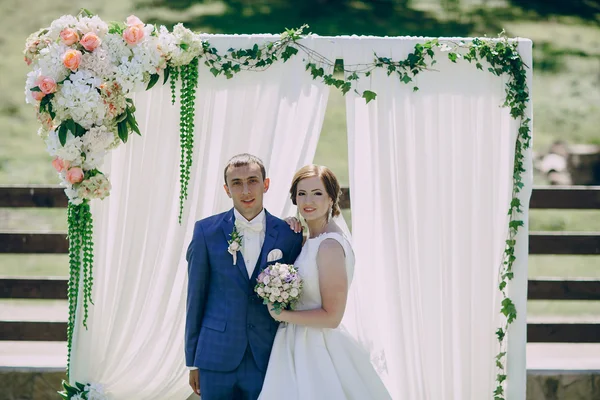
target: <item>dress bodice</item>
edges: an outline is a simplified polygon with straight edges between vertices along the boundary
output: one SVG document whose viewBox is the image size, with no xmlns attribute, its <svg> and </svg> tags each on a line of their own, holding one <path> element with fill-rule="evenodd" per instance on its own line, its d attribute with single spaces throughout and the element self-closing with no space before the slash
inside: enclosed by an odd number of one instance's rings
<svg viewBox="0 0 600 400">
<path fill-rule="evenodd" d="M 339 242 L 343 248 L 346 256 L 345 263 L 349 287 L 352 280 L 354 269 L 354 254 L 351 246 L 349 242 L 342 234 L 335 232 L 328 232 L 320 235 L 314 238 L 307 239 L 298 258 L 294 264 L 303 280 L 303 286 L 301 295 L 299 301 L 296 305 L 295 310 L 306 310 L 318 308 L 322 305 L 319 282 L 319 274 L 317 262 L 317 256 L 319 248 L 322 242 L 327 239 L 333 239 Z"/>
</svg>

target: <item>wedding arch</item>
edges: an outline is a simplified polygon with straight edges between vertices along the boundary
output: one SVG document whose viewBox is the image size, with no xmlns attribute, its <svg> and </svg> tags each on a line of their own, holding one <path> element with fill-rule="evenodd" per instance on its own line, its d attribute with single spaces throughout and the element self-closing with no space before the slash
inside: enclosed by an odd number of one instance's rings
<svg viewBox="0 0 600 400">
<path fill-rule="evenodd" d="M 249 151 L 264 159 L 273 183 L 265 204 L 273 214 L 284 216 L 293 212 L 285 192 L 295 170 L 312 161 L 324 117 L 329 88 L 337 88 L 346 96 L 353 233 L 358 266 L 345 320 L 353 334 L 367 347 L 394 398 L 429 399 L 525 399 L 525 324 L 527 268 L 527 205 L 531 190 L 531 40 L 506 38 L 324 37 L 304 33 L 304 28 L 287 30 L 281 35 L 197 35 L 179 24 L 170 32 L 130 16 L 125 23 L 107 23 L 84 9 L 78 16 L 63 16 L 28 38 L 24 54 L 30 68 L 25 89 L 26 101 L 34 106 L 41 125 L 40 132 L 68 197 L 69 277 L 68 362 L 64 399 L 176 399 L 188 396 L 182 350 L 186 273 L 184 255 L 194 221 L 227 208 L 227 200 L 220 191 L 220 169 L 232 154 Z M 335 59 L 343 59 L 343 74 L 334 73 Z"/>
</svg>

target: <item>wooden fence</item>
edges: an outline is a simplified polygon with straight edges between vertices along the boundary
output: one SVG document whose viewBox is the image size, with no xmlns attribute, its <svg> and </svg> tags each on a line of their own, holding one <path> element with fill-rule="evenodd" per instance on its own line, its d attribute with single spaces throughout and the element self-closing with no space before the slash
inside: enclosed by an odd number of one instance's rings
<svg viewBox="0 0 600 400">
<path fill-rule="evenodd" d="M 529 253 L 539 255 L 600 255 L 600 232 L 585 233 L 567 232 L 530 232 L 529 241 Z M 600 187 L 589 187 L 536 187 L 533 191 L 530 205 L 531 209 L 553 209 L 600 210 Z M 600 280 L 584 279 L 571 280 L 554 279 L 528 281 L 528 300 L 600 300 Z M 68 244 L 65 233 L 0 232 L 0 253 L 25 254 L 65 254 L 68 250 Z M 67 200 L 62 189 L 56 186 L 24 185 L 0 186 L 0 207 L 19 208 L 45 207 L 62 208 L 67 207 Z M 67 299 L 67 280 L 63 278 L 24 278 L 0 276 L 0 298 L 33 299 Z M 531 342 L 559 343 L 563 342 L 582 343 L 600 343 L 600 324 L 552 323 L 529 323 L 528 327 L 527 340 Z M 44 322 L 0 321 L 0 341 L 66 341 L 66 322 Z M 341 204 L 343 208 L 349 208 L 350 203 L 348 189 L 344 189 Z"/>
</svg>

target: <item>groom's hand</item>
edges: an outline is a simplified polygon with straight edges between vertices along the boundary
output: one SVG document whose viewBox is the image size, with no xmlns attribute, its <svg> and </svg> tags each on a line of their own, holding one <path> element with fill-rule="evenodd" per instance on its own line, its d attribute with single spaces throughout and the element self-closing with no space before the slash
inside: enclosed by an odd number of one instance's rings
<svg viewBox="0 0 600 400">
<path fill-rule="evenodd" d="M 198 395 L 200 395 L 199 375 L 199 371 L 200 370 L 197 369 L 189 371 L 189 383 L 194 392 Z"/>
<path fill-rule="evenodd" d="M 300 222 L 297 218 L 293 217 L 288 217 L 283 220 L 289 225 L 291 230 L 292 230 L 296 233 L 302 232 L 303 228 Z"/>
</svg>

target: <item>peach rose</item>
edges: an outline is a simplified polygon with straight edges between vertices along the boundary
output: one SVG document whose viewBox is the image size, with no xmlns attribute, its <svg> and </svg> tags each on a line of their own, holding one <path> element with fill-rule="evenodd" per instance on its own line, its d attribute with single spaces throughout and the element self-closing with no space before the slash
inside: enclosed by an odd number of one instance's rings
<svg viewBox="0 0 600 400">
<path fill-rule="evenodd" d="M 82 38 L 80 42 L 83 47 L 88 51 L 92 51 L 97 48 L 101 44 L 101 40 L 96 34 L 92 32 L 87 32 Z"/>
<path fill-rule="evenodd" d="M 45 93 L 36 91 L 32 91 L 32 97 L 37 101 L 41 101 L 45 95 Z"/>
<path fill-rule="evenodd" d="M 82 54 L 80 51 L 71 49 L 66 52 L 63 56 L 63 62 L 64 66 L 72 71 L 78 70 L 77 69 L 81 62 Z"/>
<path fill-rule="evenodd" d="M 133 15 L 130 15 L 126 20 L 126 25 L 129 27 L 133 26 L 137 26 L 141 28 L 143 28 L 144 24 L 139 18 Z"/>
<path fill-rule="evenodd" d="M 138 44 L 144 37 L 144 31 L 141 27 L 137 26 L 129 26 L 123 33 L 123 37 L 126 42 L 130 45 L 132 46 Z"/>
<path fill-rule="evenodd" d="M 73 184 L 78 183 L 82 181 L 84 177 L 84 174 L 82 169 L 78 167 L 74 167 L 69 169 L 66 174 L 66 179 L 69 183 Z"/>
<path fill-rule="evenodd" d="M 69 46 L 75 43 L 79 40 L 79 36 L 77 32 L 73 29 L 69 28 L 65 28 L 60 32 L 60 36 L 62 41 L 65 45 Z"/>
<path fill-rule="evenodd" d="M 70 162 L 62 159 L 58 157 L 57 157 L 52 161 L 52 165 L 56 170 L 59 173 L 69 168 L 70 164 Z"/>
<path fill-rule="evenodd" d="M 57 84 L 56 83 L 52 78 L 48 77 L 40 76 L 36 82 L 37 85 L 44 94 L 50 94 L 55 92 L 57 88 Z"/>
<path fill-rule="evenodd" d="M 24 60 L 29 67 L 32 63 L 32 60 L 30 58 L 26 57 L 24 57 Z"/>
</svg>

